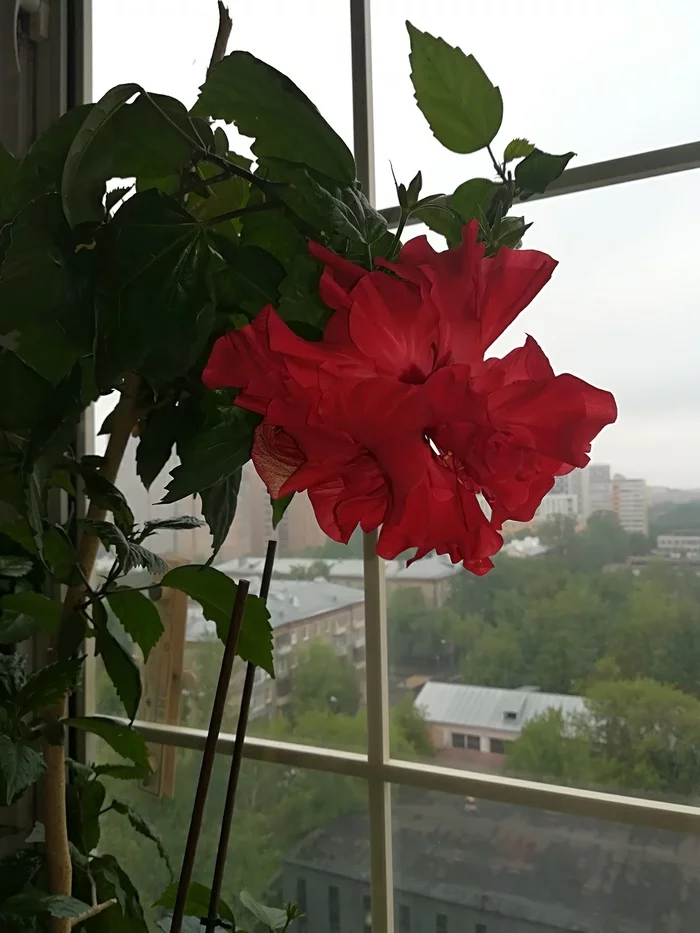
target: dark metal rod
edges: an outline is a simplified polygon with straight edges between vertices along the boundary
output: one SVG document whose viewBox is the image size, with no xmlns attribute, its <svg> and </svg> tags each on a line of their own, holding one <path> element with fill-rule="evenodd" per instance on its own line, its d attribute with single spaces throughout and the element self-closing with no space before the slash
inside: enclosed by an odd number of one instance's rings
<svg viewBox="0 0 700 933">
<path fill-rule="evenodd" d="M 222 660 L 200 772 L 186 844 L 171 924 L 170 933 L 181 933 L 185 905 L 193 871 L 198 841 L 202 825 L 203 815 L 216 753 L 216 747 L 221 727 L 229 684 L 249 588 L 249 581 L 239 580 Z"/>
<path fill-rule="evenodd" d="M 246 669 L 228 784 L 222 817 L 222 823 L 211 890 L 208 916 L 205 933 L 215 933 L 218 917 L 218 908 L 227 856 L 232 820 L 244 746 L 255 675 L 255 665 L 249 662 Z M 269 540 L 261 582 L 259 595 L 265 601 L 268 597 L 277 544 L 275 540 Z"/>
</svg>

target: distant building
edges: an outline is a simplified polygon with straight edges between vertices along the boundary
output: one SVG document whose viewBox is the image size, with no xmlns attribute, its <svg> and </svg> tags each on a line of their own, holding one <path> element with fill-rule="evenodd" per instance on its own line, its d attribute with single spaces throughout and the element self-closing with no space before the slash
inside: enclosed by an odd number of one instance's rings
<svg viewBox="0 0 700 933">
<path fill-rule="evenodd" d="M 395 933 L 619 933 L 677 933 L 695 931 L 700 910 L 700 837 L 481 800 L 470 803 L 455 795 L 402 789 L 393 799 Z M 367 933 L 371 929 L 370 838 L 367 814 L 344 815 L 310 834 L 283 861 L 280 902 L 295 901 L 304 913 L 305 933 Z"/>
<path fill-rule="evenodd" d="M 540 523 L 551 519 L 558 516 L 563 516 L 577 521 L 580 513 L 579 504 L 579 498 L 577 494 L 550 492 L 544 496 L 540 505 L 535 513 L 534 522 Z"/>
<path fill-rule="evenodd" d="M 618 474 L 613 478 L 612 487 L 613 509 L 617 515 L 620 525 L 626 532 L 633 533 L 648 534 L 648 505 L 645 480 L 637 478 L 631 479 Z"/>
<path fill-rule="evenodd" d="M 394 560 L 385 562 L 385 572 L 388 594 L 399 588 L 413 587 L 421 589 L 427 605 L 434 607 L 443 605 L 449 596 L 451 581 L 457 575 L 464 572 L 461 565 L 454 565 L 447 556 L 430 556 L 417 561 L 406 567 L 406 561 Z M 360 558 L 323 558 L 331 581 L 348 586 L 362 588 L 364 577 L 364 561 Z M 235 559 L 219 565 L 219 569 L 232 576 L 244 576 L 249 578 L 263 574 L 264 557 L 245 557 Z M 319 562 L 319 558 L 283 557 L 275 561 L 274 578 L 284 578 L 294 574 L 296 568 L 306 570 Z"/>
<path fill-rule="evenodd" d="M 349 658 L 360 675 L 360 684 L 364 685 L 365 652 L 364 603 L 363 593 L 357 589 L 325 581 L 273 580 L 271 584 L 267 602 L 273 634 L 276 679 L 272 679 L 263 671 L 258 670 L 251 706 L 251 716 L 275 715 L 287 704 L 292 690 L 293 670 L 297 663 L 300 649 L 314 641 L 331 645 L 337 654 Z M 200 604 L 191 601 L 188 609 L 186 638 L 189 643 L 217 637 L 215 624 L 204 617 Z M 238 698 L 236 686 L 243 677 L 243 666 L 237 664 L 232 683 L 231 696 Z M 226 572 L 224 565 L 217 568 Z"/>
<path fill-rule="evenodd" d="M 657 551 L 663 556 L 667 558 L 677 559 L 684 558 L 700 558 L 700 531 L 679 531 L 657 536 Z"/>
<path fill-rule="evenodd" d="M 424 685 L 414 702 L 415 707 L 420 710 L 428 726 L 431 741 L 439 756 L 453 764 L 458 763 L 477 770 L 502 771 L 508 744 L 516 739 L 527 722 L 551 709 L 558 709 L 565 715 L 585 712 L 585 706 L 582 697 L 538 692 L 536 688 L 509 689 L 430 681 Z"/>
<path fill-rule="evenodd" d="M 613 498 L 610 465 L 590 463 L 586 468 L 580 471 L 581 493 L 581 507 L 582 517 L 585 522 L 595 512 L 613 511 Z"/>
</svg>

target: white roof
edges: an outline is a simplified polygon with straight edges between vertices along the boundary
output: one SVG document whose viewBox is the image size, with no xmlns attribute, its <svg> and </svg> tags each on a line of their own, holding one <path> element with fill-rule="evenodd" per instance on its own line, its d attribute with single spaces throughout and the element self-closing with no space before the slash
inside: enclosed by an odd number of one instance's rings
<svg viewBox="0 0 700 933">
<path fill-rule="evenodd" d="M 430 681 L 425 684 L 416 698 L 415 705 L 420 708 L 427 722 L 445 724 L 482 729 L 512 731 L 518 734 L 526 722 L 550 709 L 559 709 L 564 715 L 585 712 L 584 699 L 578 696 L 553 694 L 540 692 L 533 688 L 510 689 Z"/>
<path fill-rule="evenodd" d="M 448 557 L 434 555 L 415 562 L 407 567 L 405 561 L 395 560 L 385 562 L 385 571 L 387 579 L 398 581 L 435 581 L 453 576 L 463 570 L 461 566 L 452 564 Z M 328 558 L 289 557 L 275 559 L 274 574 L 277 578 L 289 575 L 295 567 L 307 568 L 321 560 L 328 566 L 330 579 L 351 579 L 362 580 L 364 571 L 363 560 L 358 558 Z M 217 565 L 217 569 L 231 576 L 245 575 L 254 576 L 263 574 L 264 557 L 242 557 Z"/>
</svg>

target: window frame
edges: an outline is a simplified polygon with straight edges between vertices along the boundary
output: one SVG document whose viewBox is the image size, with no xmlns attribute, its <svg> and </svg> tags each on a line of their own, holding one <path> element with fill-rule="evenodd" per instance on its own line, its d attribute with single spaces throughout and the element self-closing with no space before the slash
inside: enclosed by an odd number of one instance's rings
<svg viewBox="0 0 700 933">
<path fill-rule="evenodd" d="M 392 758 L 389 744 L 388 660 L 384 566 L 375 553 L 376 532 L 365 536 L 364 553 L 365 636 L 366 652 L 366 704 L 369 712 L 367 752 L 363 754 L 247 736 L 242 754 L 246 759 L 364 779 L 368 789 L 372 931 L 386 933 L 394 930 L 394 878 L 392 856 L 391 785 L 397 785 L 570 814 L 604 821 L 685 833 L 700 834 L 700 807 L 548 784 Z M 700 141 L 571 168 L 542 195 L 536 195 L 532 200 L 559 196 L 700 168 Z M 359 179 L 370 201 L 375 203 L 371 60 L 370 0 L 348 0 L 350 12 L 354 147 Z M 68 43 L 69 70 L 79 76 L 83 101 L 90 98 L 91 34 L 91 0 L 80 0 L 81 43 Z M 147 741 L 173 747 L 204 750 L 205 730 L 138 721 L 134 724 Z M 235 735 L 222 733 L 217 743 L 217 754 L 232 755 Z M 92 708 L 90 681 L 77 699 L 81 710 Z M 81 445 L 89 449 L 92 427 L 87 418 L 81 429 Z M 399 207 L 391 206 L 382 211 L 392 227 L 398 223 Z M 85 757 L 85 747 L 78 747 L 79 757 Z M 68 103 L 80 103 L 81 93 Z"/>
</svg>

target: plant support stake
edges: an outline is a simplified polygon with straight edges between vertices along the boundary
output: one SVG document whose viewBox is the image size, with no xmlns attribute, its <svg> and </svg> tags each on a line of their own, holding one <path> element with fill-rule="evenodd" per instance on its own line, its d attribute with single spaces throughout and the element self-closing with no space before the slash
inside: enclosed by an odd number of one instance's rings
<svg viewBox="0 0 700 933">
<path fill-rule="evenodd" d="M 240 707 L 228 784 L 223 811 L 221 828 L 210 898 L 209 909 L 205 933 L 214 933 L 217 927 L 219 901 L 225 868 L 233 813 L 251 701 L 255 675 L 255 665 L 249 662 L 247 666 Z M 276 540 L 269 540 L 260 587 L 259 595 L 263 600 L 267 599 L 272 576 L 277 544 Z"/>
<path fill-rule="evenodd" d="M 216 753 L 216 747 L 221 727 L 228 689 L 239 636 L 242 624 L 249 584 L 247 580 L 239 580 L 223 655 L 201 767 L 185 849 L 174 909 L 170 929 L 171 933 L 181 933 L 187 895 L 192 876 L 198 841 Z"/>
</svg>

